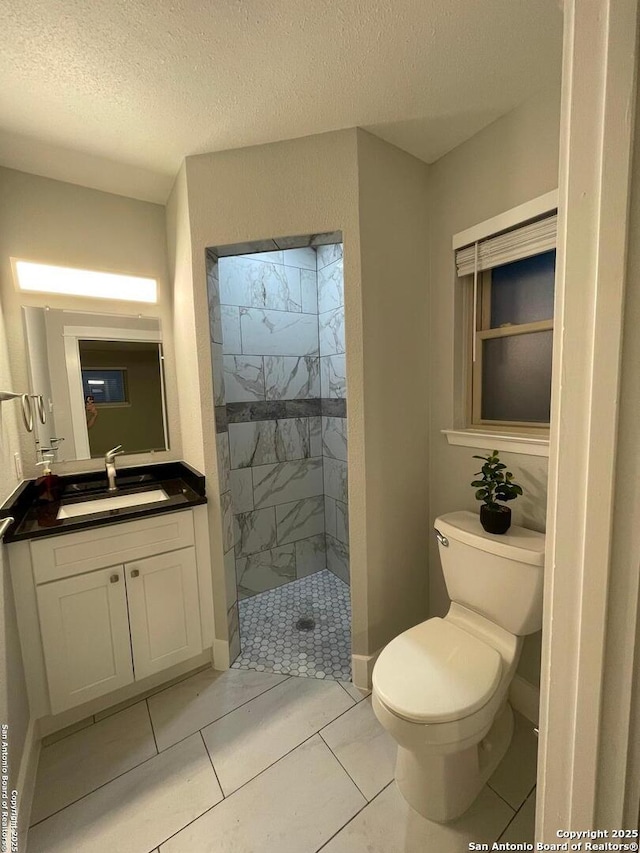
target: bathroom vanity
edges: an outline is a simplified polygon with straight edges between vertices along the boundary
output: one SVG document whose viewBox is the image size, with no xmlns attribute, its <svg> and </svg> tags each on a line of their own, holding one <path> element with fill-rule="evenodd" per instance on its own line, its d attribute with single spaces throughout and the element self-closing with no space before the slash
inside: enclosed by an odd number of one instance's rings
<svg viewBox="0 0 640 853">
<path fill-rule="evenodd" d="M 135 694 L 137 683 L 143 691 L 151 677 L 174 672 L 175 666 L 193 661 L 213 644 L 212 593 L 204 477 L 183 463 L 170 463 L 119 469 L 117 497 L 107 493 L 105 475 L 93 473 L 60 477 L 60 500 L 47 503 L 38 502 L 36 481 L 28 481 L 0 512 L 15 519 L 6 536 L 24 664 L 32 713 L 39 718 L 56 715 L 82 705 L 92 714 L 97 698 L 103 707 L 121 700 L 123 687 Z"/>
</svg>

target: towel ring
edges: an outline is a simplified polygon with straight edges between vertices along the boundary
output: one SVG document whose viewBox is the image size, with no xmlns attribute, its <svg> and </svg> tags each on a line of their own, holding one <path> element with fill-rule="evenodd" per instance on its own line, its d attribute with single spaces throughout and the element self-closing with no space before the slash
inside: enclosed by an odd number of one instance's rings
<svg viewBox="0 0 640 853">
<path fill-rule="evenodd" d="M 30 396 L 24 393 L 21 397 L 21 405 L 24 424 L 28 432 L 33 432 L 34 424 L 33 409 Z"/>
<path fill-rule="evenodd" d="M 41 395 L 31 395 L 36 402 L 37 407 L 37 411 L 41 424 L 46 425 L 46 411 L 43 396 Z"/>
</svg>

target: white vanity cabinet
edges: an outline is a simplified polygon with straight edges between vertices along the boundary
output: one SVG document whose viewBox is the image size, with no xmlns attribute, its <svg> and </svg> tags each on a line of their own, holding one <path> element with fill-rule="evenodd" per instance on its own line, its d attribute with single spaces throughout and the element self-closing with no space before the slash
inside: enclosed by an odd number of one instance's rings
<svg viewBox="0 0 640 853">
<path fill-rule="evenodd" d="M 129 633 L 129 624 L 123 567 L 119 566 L 62 579 L 37 587 L 38 609 L 52 710 L 56 713 L 95 698 L 132 682 L 134 678 Z"/>
<path fill-rule="evenodd" d="M 31 695 L 44 713 L 55 715 L 192 659 L 211 646 L 213 637 L 210 569 L 206 544 L 206 516 L 203 507 L 151 516 L 142 519 L 18 543 L 9 547 L 23 653 Z M 30 583 L 25 573 L 27 560 L 30 564 Z"/>
<path fill-rule="evenodd" d="M 196 563 L 194 548 L 192 547 L 126 564 L 125 569 L 133 666 L 136 678 L 140 679 L 195 656 L 202 650 Z"/>
</svg>

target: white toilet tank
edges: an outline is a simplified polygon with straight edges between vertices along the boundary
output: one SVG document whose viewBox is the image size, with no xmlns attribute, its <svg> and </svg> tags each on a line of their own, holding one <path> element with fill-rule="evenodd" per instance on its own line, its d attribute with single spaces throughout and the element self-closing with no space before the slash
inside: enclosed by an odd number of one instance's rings
<svg viewBox="0 0 640 853">
<path fill-rule="evenodd" d="M 440 558 L 449 595 L 452 600 L 478 613 L 517 636 L 527 635 L 542 629 L 543 574 L 545 534 L 512 525 L 505 535 L 486 534 L 480 523 L 479 515 L 464 510 L 443 515 L 436 519 L 434 526 L 438 537 Z"/>
</svg>

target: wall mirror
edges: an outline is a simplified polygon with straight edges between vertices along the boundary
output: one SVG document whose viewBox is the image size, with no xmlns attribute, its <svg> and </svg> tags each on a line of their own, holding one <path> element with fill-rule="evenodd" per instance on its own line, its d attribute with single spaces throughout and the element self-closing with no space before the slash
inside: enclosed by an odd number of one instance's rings
<svg viewBox="0 0 640 853">
<path fill-rule="evenodd" d="M 34 432 L 39 459 L 45 453 L 58 462 L 101 457 L 112 447 L 121 444 L 127 454 L 169 450 L 161 328 L 159 319 L 22 306 L 28 356 L 30 391 L 34 404 Z"/>
</svg>

